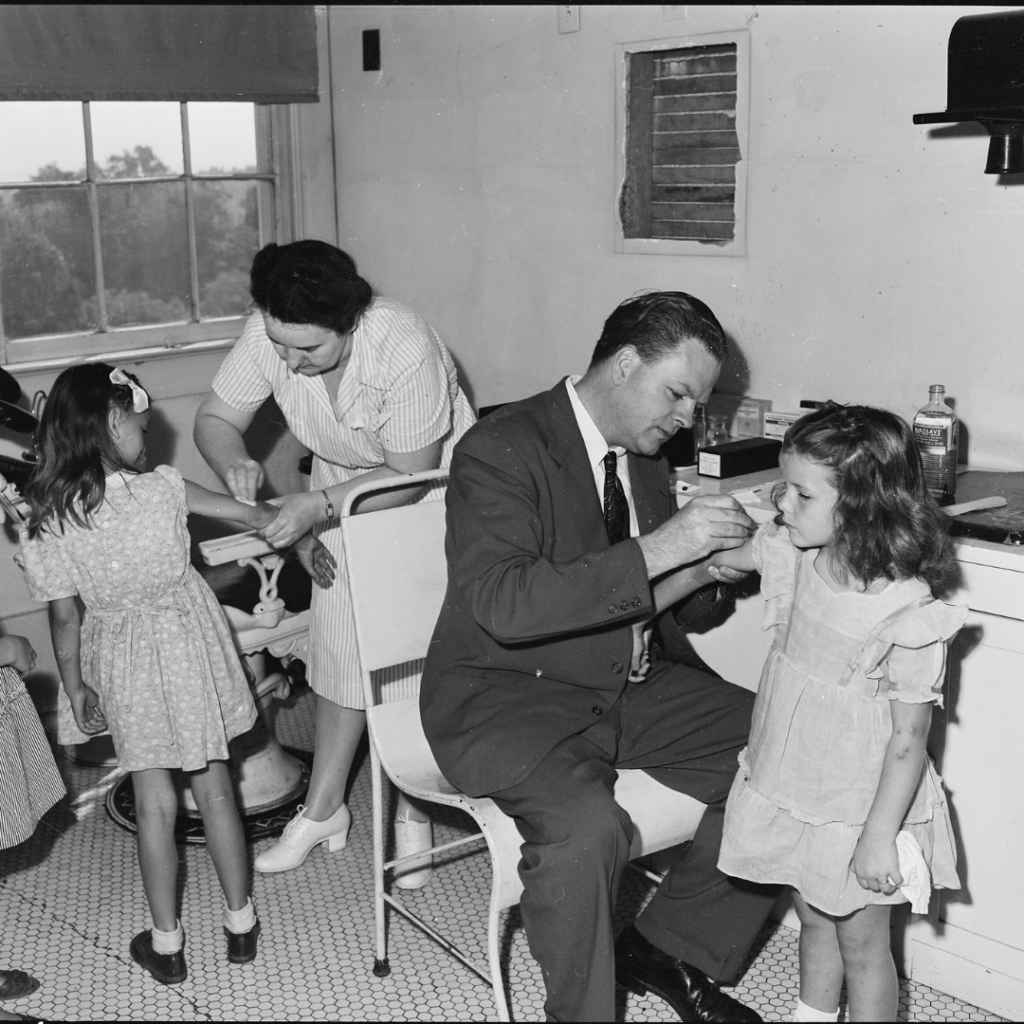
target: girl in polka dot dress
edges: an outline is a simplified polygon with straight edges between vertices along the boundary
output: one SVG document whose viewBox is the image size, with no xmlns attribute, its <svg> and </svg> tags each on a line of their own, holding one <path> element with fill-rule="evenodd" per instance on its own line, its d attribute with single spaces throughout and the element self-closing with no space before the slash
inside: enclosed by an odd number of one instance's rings
<svg viewBox="0 0 1024 1024">
<path fill-rule="evenodd" d="M 185 981 L 184 934 L 176 913 L 177 852 L 174 831 L 178 802 L 171 769 L 185 771 L 203 820 L 207 842 L 225 897 L 224 918 L 229 961 L 243 963 L 255 958 L 260 925 L 249 897 L 247 852 L 229 770 L 229 741 L 254 725 L 256 710 L 221 607 L 191 563 L 187 516 L 190 511 L 263 529 L 278 511 L 264 502 L 249 506 L 185 480 L 169 465 L 145 472 L 145 439 L 150 417 L 148 395 L 133 375 L 100 362 L 68 368 L 56 380 L 39 426 L 40 464 L 25 494 L 32 512 L 22 528 L 22 555 L 30 589 L 35 599 L 48 601 L 52 639 L 64 690 L 58 717 L 60 743 L 76 743 L 109 729 L 121 766 L 132 774 L 138 825 L 138 857 L 153 926 L 131 940 L 130 956 L 163 984 Z"/>
</svg>

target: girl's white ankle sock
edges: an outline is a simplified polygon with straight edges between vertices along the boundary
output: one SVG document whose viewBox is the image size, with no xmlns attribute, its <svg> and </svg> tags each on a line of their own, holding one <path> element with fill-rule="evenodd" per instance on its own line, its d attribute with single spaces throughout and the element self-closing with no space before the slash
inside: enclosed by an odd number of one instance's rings
<svg viewBox="0 0 1024 1024">
<path fill-rule="evenodd" d="M 249 897 L 245 907 L 236 911 L 230 910 L 225 903 L 223 914 L 223 925 L 229 931 L 236 934 L 240 934 L 250 931 L 256 924 L 256 915 L 252 901 Z"/>
<path fill-rule="evenodd" d="M 798 998 L 791 1020 L 795 1022 L 834 1022 L 838 1020 L 839 1010 L 832 1012 L 821 1011 L 810 1006 L 804 1003 Z"/>
<path fill-rule="evenodd" d="M 151 932 L 154 952 L 166 955 L 175 953 L 183 949 L 183 929 L 179 919 L 173 931 L 162 931 L 153 926 Z"/>
</svg>

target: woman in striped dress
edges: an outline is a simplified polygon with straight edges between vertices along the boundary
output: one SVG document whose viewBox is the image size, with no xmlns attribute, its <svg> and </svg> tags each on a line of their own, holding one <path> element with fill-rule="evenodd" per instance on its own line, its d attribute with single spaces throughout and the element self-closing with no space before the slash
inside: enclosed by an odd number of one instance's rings
<svg viewBox="0 0 1024 1024">
<path fill-rule="evenodd" d="M 413 310 L 390 299 L 375 296 L 348 255 L 323 241 L 305 240 L 282 246 L 270 244 L 256 255 L 250 276 L 255 311 L 196 415 L 195 439 L 200 452 L 237 498 L 252 500 L 263 479 L 263 468 L 248 455 L 242 435 L 267 397 L 272 393 L 292 432 L 314 454 L 310 490 L 277 499 L 282 511 L 264 536 L 277 547 L 286 547 L 311 531 L 324 543 L 336 569 L 343 557 L 336 511 L 353 485 L 449 465 L 453 446 L 475 419 L 458 381 L 452 358 L 436 334 Z M 301 864 L 313 846 L 325 841 L 332 852 L 345 846 L 350 817 L 344 799 L 351 765 L 365 722 L 350 597 L 343 570 L 338 570 L 335 585 L 313 590 L 307 675 L 318 697 L 316 747 L 307 801 L 274 847 L 257 857 L 256 871 L 285 871 Z M 400 856 L 430 846 L 430 827 L 425 815 L 401 796 L 396 823 L 396 848 Z M 442 487 L 420 491 L 405 489 L 372 496 L 359 504 L 360 512 L 444 496 Z M 422 886 L 430 875 L 429 860 L 414 862 L 395 881 L 404 889 Z M 387 700 L 414 694 L 418 671 L 388 680 Z"/>
<path fill-rule="evenodd" d="M 0 637 L 0 850 L 25 842 L 32 834 L 43 815 L 65 795 L 65 789 L 34 707 L 20 675 L 31 671 L 35 664 L 36 653 L 27 639 L 20 636 Z M 20 970 L 0 970 L 0 999 L 15 999 L 32 993 L 40 986 L 38 981 Z M 0 1019 L 28 1019 L 15 1014 L 0 1011 Z"/>
</svg>

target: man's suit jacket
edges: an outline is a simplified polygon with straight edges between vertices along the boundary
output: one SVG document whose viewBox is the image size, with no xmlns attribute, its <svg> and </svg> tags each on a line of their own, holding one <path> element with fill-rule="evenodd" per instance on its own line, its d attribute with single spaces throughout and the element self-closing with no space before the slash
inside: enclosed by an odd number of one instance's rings
<svg viewBox="0 0 1024 1024">
<path fill-rule="evenodd" d="M 455 447 L 447 492 L 447 532 L 448 590 L 426 660 L 421 692 L 422 724 L 439 765 L 451 783 L 472 796 L 493 793 L 518 783 L 564 738 L 582 732 L 617 701 L 626 684 L 632 652 L 632 623 L 653 613 L 652 596 L 643 555 L 635 540 L 609 545 L 602 505 L 564 381 L 553 389 L 502 409 L 474 425 Z M 666 460 L 629 454 L 629 473 L 639 532 L 648 533 L 668 518 L 673 509 Z M 662 616 L 661 631 L 679 628 L 669 616 Z"/>
</svg>

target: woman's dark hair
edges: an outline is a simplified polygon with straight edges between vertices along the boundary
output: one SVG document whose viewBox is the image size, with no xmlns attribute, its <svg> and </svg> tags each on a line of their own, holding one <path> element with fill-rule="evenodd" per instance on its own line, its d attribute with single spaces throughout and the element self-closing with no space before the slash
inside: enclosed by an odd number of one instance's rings
<svg viewBox="0 0 1024 1024">
<path fill-rule="evenodd" d="M 345 335 L 351 332 L 372 300 L 372 287 L 358 275 L 355 262 L 347 253 L 323 241 L 307 239 L 283 245 L 269 244 L 256 254 L 251 268 L 250 289 L 253 302 L 261 312 L 283 323 L 313 325 Z"/>
<path fill-rule="evenodd" d="M 62 526 L 69 520 L 86 528 L 89 518 L 103 501 L 108 468 L 136 472 L 135 468 L 125 463 L 109 433 L 108 414 L 115 407 L 129 413 L 134 412 L 134 393 L 128 385 L 111 383 L 110 376 L 114 366 L 98 362 L 69 367 L 58 376 L 46 402 L 36 434 L 40 460 L 27 485 L 25 497 L 31 509 L 27 525 L 29 538 L 37 536 L 44 524 L 52 520 Z M 126 376 L 141 387 L 137 377 L 126 371 Z"/>
<path fill-rule="evenodd" d="M 956 565 L 949 529 L 950 522 L 927 489 L 921 459 L 910 427 L 903 419 L 888 411 L 865 406 L 843 406 L 830 402 L 794 423 L 785 436 L 780 455 L 794 454 L 828 468 L 838 495 L 833 512 L 835 532 L 831 546 L 832 568 L 867 584 L 882 577 L 888 580 L 922 578 L 936 594 L 955 579 Z"/>
<path fill-rule="evenodd" d="M 648 363 L 655 362 L 687 340 L 697 340 L 720 364 L 727 357 L 727 342 L 723 329 L 711 309 L 699 299 L 682 292 L 648 292 L 623 301 L 607 319 L 592 356 L 591 366 L 599 365 L 627 345 L 633 346 L 642 360 Z"/>
</svg>

